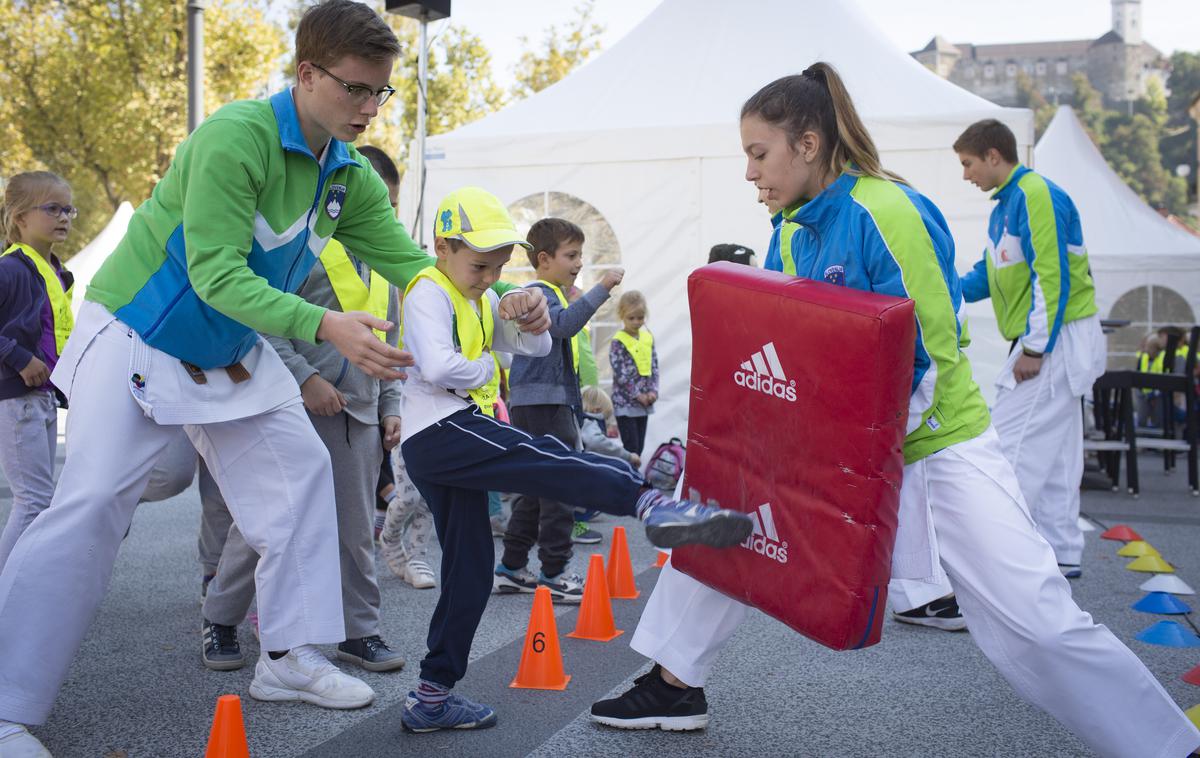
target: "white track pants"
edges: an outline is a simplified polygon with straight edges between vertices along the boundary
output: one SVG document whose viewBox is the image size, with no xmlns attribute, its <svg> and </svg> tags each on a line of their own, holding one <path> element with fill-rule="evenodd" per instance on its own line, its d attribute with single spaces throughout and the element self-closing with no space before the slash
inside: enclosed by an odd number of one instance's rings
<svg viewBox="0 0 1200 758">
<path fill-rule="evenodd" d="M 179 428 L 159 425 L 146 417 L 126 387 L 131 345 L 124 326 L 114 321 L 95 336 L 82 356 L 72 394 L 67 442 L 68 456 L 52 503 L 20 537 L 0 576 L 0 719 L 29 724 L 43 723 L 107 588 L 118 549 L 155 464 Z M 344 639 L 334 498 L 329 456 L 299 402 L 257 416 L 184 428 L 216 480 L 247 542 L 262 554 L 256 574 L 260 607 L 273 624 L 262 629 L 263 650 L 281 650 L 308 643 L 335 643 Z"/>
<path fill-rule="evenodd" d="M 1144 665 L 1114 635 L 1078 608 L 1045 540 L 1036 532 L 993 430 L 951 447 L 912 465 L 922 465 L 942 561 L 974 640 L 1021 697 L 1049 713 L 1101 756 L 1180 758 L 1200 746 L 1200 734 Z M 635 650 L 658 662 L 690 686 L 703 686 L 719 651 L 743 619 L 749 608 L 675 570 L 667 563 L 630 644 Z"/>
<path fill-rule="evenodd" d="M 1010 373 L 1020 351 L 1014 350 L 997 381 L 997 391 L 992 418 L 1005 455 L 1015 469 L 1021 490 L 1038 530 L 1053 548 L 1058 563 L 1080 565 L 1084 541 L 1083 534 L 1078 525 L 1080 502 L 1079 488 L 1083 472 L 1083 424 L 1080 400 L 1103 370 L 1095 355 L 1104 356 L 1103 336 L 1095 316 L 1063 325 L 1055 350 L 1044 357 L 1041 371 L 1034 378 L 1016 384 Z"/>
</svg>

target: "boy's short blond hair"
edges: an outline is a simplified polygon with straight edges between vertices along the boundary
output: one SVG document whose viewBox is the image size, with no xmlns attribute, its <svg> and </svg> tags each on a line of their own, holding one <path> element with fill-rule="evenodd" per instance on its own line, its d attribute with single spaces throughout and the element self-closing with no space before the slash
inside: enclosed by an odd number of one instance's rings
<svg viewBox="0 0 1200 758">
<path fill-rule="evenodd" d="M 584 412 L 602 415 L 606 419 L 612 416 L 614 411 L 613 405 L 610 397 L 601 387 L 590 385 L 583 388 L 581 392 L 581 398 Z"/>
</svg>

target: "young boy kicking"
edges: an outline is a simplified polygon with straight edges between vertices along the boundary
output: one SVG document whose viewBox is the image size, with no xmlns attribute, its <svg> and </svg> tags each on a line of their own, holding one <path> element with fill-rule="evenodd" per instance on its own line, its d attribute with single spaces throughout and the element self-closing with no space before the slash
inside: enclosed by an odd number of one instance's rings
<svg viewBox="0 0 1200 758">
<path fill-rule="evenodd" d="M 553 437 L 536 437 L 496 420 L 491 414 L 499 382 L 493 350 L 543 357 L 551 349 L 551 336 L 522 333 L 500 313 L 496 296 L 490 290 L 517 245 L 528 248 L 499 199 L 481 189 L 465 187 L 444 198 L 435 217 L 436 264 L 418 273 L 402 300 L 402 339 L 416 362 L 405 383 L 402 405 L 402 453 L 414 483 L 429 504 L 443 551 L 441 594 L 430 625 L 428 653 L 422 662 L 418 689 L 408 695 L 402 719 L 405 730 L 423 732 L 452 728 L 485 728 L 497 723 L 494 710 L 450 692 L 465 673 L 473 637 L 491 591 L 494 549 L 488 512 L 488 490 L 527 494 L 642 519 L 650 541 L 659 546 L 699 543 L 719 547 L 734 546 L 752 531 L 750 519 L 744 514 L 671 500 L 645 485 L 641 476 L 625 462 L 573 450 Z"/>
</svg>

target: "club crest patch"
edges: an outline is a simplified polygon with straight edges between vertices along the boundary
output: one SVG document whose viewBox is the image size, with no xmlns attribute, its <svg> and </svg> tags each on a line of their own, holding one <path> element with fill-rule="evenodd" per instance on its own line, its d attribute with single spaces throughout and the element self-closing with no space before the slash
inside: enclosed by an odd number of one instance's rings
<svg viewBox="0 0 1200 758">
<path fill-rule="evenodd" d="M 834 285 L 845 286 L 845 274 L 844 267 L 840 265 L 833 265 L 825 269 L 823 276 L 824 281 Z"/>
<path fill-rule="evenodd" d="M 327 192 L 325 200 L 325 211 L 330 218 L 336 220 L 339 216 L 345 201 L 346 193 L 346 186 L 343 184 L 331 184 Z"/>
</svg>

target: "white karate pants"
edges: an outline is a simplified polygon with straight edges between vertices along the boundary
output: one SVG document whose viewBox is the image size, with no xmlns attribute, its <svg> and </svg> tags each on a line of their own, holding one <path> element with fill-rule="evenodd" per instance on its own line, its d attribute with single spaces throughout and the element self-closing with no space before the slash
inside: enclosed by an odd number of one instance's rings
<svg viewBox="0 0 1200 758">
<path fill-rule="evenodd" d="M 67 438 L 68 455 L 52 504 L 34 521 L 17 542 L 0 576 L 0 720 L 39 725 L 46 720 L 69 666 L 106 591 L 122 539 L 156 462 L 179 428 L 160 425 L 147 418 L 128 390 L 131 339 L 126 326 L 115 320 L 102 329 L 86 347 L 75 373 Z M 265 413 L 229 421 L 183 427 L 216 480 L 246 541 L 262 555 L 256 573 L 263 650 L 281 650 L 309 643 L 337 643 L 344 639 L 334 495 L 329 456 L 298 401 Z"/>
<path fill-rule="evenodd" d="M 1181 758 L 1200 746 L 1200 734 L 1138 658 L 1104 627 L 1078 608 L 1048 544 L 1036 531 L 993 429 L 976 438 L 953 446 L 907 467 L 903 486 L 924 481 L 942 561 L 974 640 L 1021 697 L 1049 713 L 1101 756 Z M 664 568 L 630 644 L 691 686 L 703 686 L 719 651 L 743 619 L 748 608 L 668 566 Z M 909 476 L 915 466 L 923 466 L 923 475 Z"/>
</svg>

